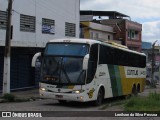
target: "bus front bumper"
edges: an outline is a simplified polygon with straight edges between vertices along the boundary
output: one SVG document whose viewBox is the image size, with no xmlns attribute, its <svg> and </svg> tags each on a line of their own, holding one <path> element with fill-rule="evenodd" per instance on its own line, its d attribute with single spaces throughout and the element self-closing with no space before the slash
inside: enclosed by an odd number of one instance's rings
<svg viewBox="0 0 160 120">
<path fill-rule="evenodd" d="M 50 92 L 42 90 L 39 90 L 40 96 L 40 98 L 47 98 L 59 100 L 75 101 L 82 102 L 86 102 L 86 101 L 84 93 L 78 93 L 80 94 L 72 93 L 60 93 Z"/>
</svg>

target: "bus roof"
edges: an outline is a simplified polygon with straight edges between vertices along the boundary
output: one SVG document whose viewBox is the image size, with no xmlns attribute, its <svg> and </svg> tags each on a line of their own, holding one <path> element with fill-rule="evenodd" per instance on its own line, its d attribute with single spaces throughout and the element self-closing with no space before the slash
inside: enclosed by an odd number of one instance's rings
<svg viewBox="0 0 160 120">
<path fill-rule="evenodd" d="M 124 45 L 117 45 L 117 42 L 116 45 L 105 42 L 102 42 L 101 44 L 115 48 L 125 51 L 137 54 L 145 56 L 147 56 L 143 53 L 132 50 L 128 49 L 129 48 L 122 46 Z"/>
<path fill-rule="evenodd" d="M 59 43 L 63 42 L 70 43 L 68 42 L 73 43 L 83 43 L 91 45 L 96 43 L 104 45 L 115 48 L 125 51 L 141 55 L 146 56 L 144 55 L 146 54 L 142 53 L 128 49 L 129 48 L 125 47 L 124 46 L 119 44 L 118 46 L 117 43 L 113 44 L 112 44 L 108 42 L 95 40 L 91 39 L 77 38 L 63 38 L 61 39 L 53 39 L 48 42 L 48 43 L 61 42 Z"/>
<path fill-rule="evenodd" d="M 65 38 L 61 39 L 54 39 L 49 41 L 49 43 L 52 42 L 65 42 L 78 43 L 82 43 L 91 44 L 89 45 L 96 43 L 102 43 L 100 41 L 96 40 L 89 39 L 75 38 Z"/>
</svg>

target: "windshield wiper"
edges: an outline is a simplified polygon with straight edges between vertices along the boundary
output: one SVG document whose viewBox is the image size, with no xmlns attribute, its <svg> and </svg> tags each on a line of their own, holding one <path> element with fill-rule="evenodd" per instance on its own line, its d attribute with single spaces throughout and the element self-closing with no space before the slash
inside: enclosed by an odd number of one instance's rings
<svg viewBox="0 0 160 120">
<path fill-rule="evenodd" d="M 77 82 L 79 81 L 82 83 L 84 81 L 80 81 L 80 78 L 81 78 L 82 80 L 85 74 L 85 70 L 81 70 L 81 71 L 78 77 Z M 83 75 L 83 76 L 82 77 L 82 75 Z"/>
<path fill-rule="evenodd" d="M 63 62 L 63 58 L 61 58 L 60 73 L 59 75 L 60 81 L 59 81 L 60 83 L 61 79 L 62 70 L 64 74 L 69 84 L 70 82 L 71 84 L 71 80 L 69 78 L 67 73 L 64 68 Z"/>
<path fill-rule="evenodd" d="M 69 84 L 70 82 L 71 84 L 71 81 L 68 76 L 67 72 L 65 70 L 63 66 L 62 69 L 66 78 Z"/>
</svg>

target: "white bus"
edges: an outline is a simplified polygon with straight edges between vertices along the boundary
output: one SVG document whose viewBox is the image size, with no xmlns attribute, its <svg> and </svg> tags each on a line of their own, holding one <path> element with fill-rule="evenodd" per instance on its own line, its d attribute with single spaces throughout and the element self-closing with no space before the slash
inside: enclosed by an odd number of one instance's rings
<svg viewBox="0 0 160 120">
<path fill-rule="evenodd" d="M 41 72 L 39 88 L 40 96 L 43 98 L 49 98 L 56 99 L 60 102 L 73 101 L 85 102 L 90 101 L 94 101 L 95 105 L 100 105 L 104 98 L 109 98 L 119 96 L 128 95 L 133 93 L 142 92 L 144 89 L 146 74 L 146 58 L 145 54 L 134 51 L 128 49 L 124 46 L 114 43 L 110 43 L 102 42 L 94 40 L 86 39 L 56 39 L 54 40 L 50 40 L 46 45 L 44 53 L 37 53 L 33 58 L 32 62 L 32 66 L 35 66 L 35 62 L 38 56 L 42 56 Z"/>
</svg>

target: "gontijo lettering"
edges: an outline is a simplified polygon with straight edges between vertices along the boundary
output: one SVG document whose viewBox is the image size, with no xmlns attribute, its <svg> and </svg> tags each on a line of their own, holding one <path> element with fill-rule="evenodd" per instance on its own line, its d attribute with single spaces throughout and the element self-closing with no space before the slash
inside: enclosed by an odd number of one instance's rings
<svg viewBox="0 0 160 120">
<path fill-rule="evenodd" d="M 138 70 L 127 70 L 127 75 L 138 75 Z"/>
</svg>

